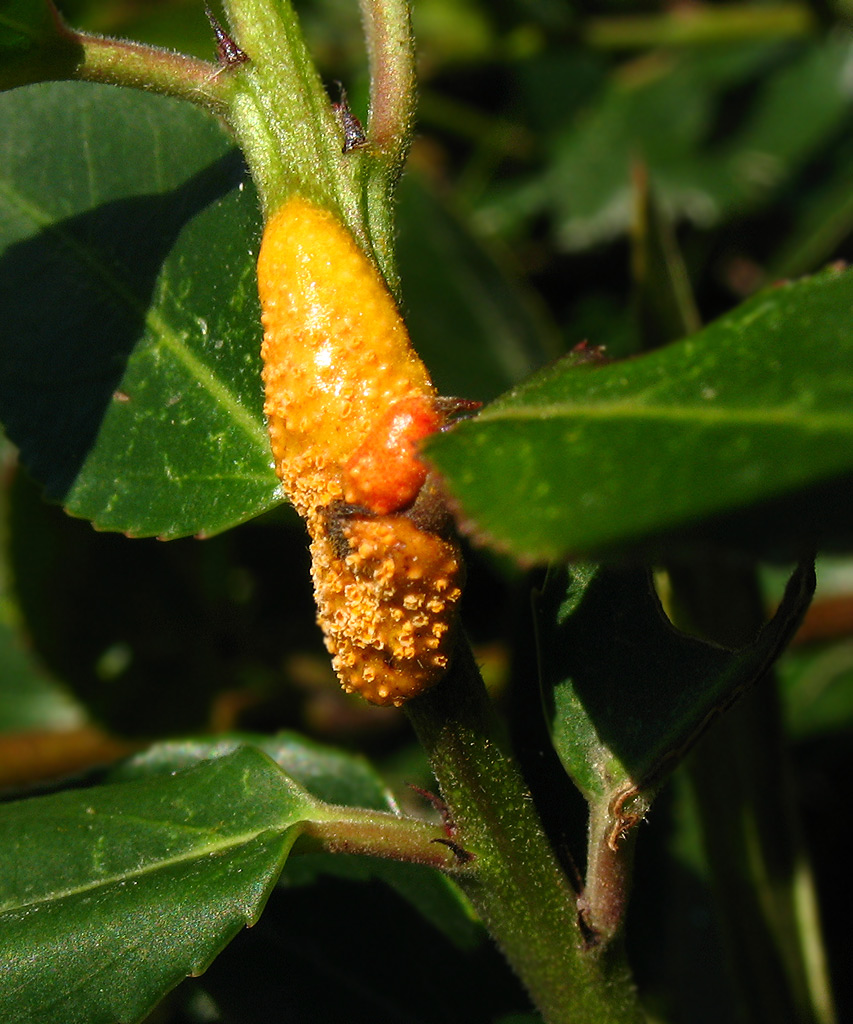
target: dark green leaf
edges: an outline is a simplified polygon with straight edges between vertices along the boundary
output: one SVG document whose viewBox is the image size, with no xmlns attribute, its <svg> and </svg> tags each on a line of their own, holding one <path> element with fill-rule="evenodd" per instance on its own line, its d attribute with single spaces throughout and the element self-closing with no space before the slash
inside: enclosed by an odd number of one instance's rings
<svg viewBox="0 0 853 1024">
<path fill-rule="evenodd" d="M 363 883 L 378 880 L 391 887 L 427 921 L 436 929 L 440 931 L 460 950 L 472 950 L 485 941 L 487 934 L 471 905 L 452 879 L 429 867 L 382 858 L 362 856 L 348 857 L 337 854 L 300 853 L 289 860 L 282 875 L 281 883 L 289 887 L 321 884 L 330 878 Z"/>
<path fill-rule="evenodd" d="M 280 733 L 271 737 L 242 735 L 221 737 L 215 740 L 194 739 L 156 744 L 144 752 L 128 759 L 109 772 L 110 781 L 140 779 L 184 769 L 205 760 L 226 756 L 247 742 L 264 752 L 314 797 L 328 803 L 387 811 L 395 808 L 389 792 L 378 775 L 365 758 L 338 750 L 292 733 Z"/>
<path fill-rule="evenodd" d="M 853 142 L 847 132 L 843 144 L 834 146 L 820 163 L 821 176 L 811 188 L 794 188 L 786 206 L 791 211 L 792 223 L 780 248 L 774 247 L 764 271 L 766 280 L 776 280 L 811 273 L 827 263 L 836 253 L 853 231 L 853 198 L 849 184 L 853 178 Z"/>
<path fill-rule="evenodd" d="M 124 762 L 109 773 L 110 781 L 145 778 L 152 774 L 176 771 L 207 759 L 225 756 L 244 742 L 262 750 L 313 796 L 327 803 L 398 812 L 397 804 L 379 776 L 366 759 L 317 743 L 293 733 L 282 733 L 273 737 L 253 736 L 223 737 L 215 741 L 191 740 L 158 744 Z M 329 854 L 312 854 L 291 858 L 282 881 L 288 885 L 304 885 L 318 881 L 324 875 L 356 880 L 380 879 L 394 889 L 461 948 L 470 948 L 483 939 L 483 932 L 464 896 L 450 879 L 434 870 L 417 865 L 370 857 L 345 857 Z"/>
<path fill-rule="evenodd" d="M 544 559 L 629 543 L 848 474 L 853 468 L 853 340 L 849 327 L 853 306 L 853 273 L 833 271 L 763 292 L 692 337 L 641 358 L 605 365 L 555 365 L 486 408 L 480 415 L 431 440 L 429 450 L 472 531 L 527 559 Z"/>
<path fill-rule="evenodd" d="M 0 119 L 5 126 L 0 151 L 0 365 L 0 415 L 31 473 L 73 514 L 91 519 L 99 528 L 166 537 L 221 531 L 281 501 L 262 417 L 259 350 L 259 316 L 252 256 L 258 232 L 258 208 L 239 158 L 213 120 L 189 105 L 123 89 L 50 83 L 0 96 Z"/>
<path fill-rule="evenodd" d="M 173 775 L 28 800 L 0 807 L 0 844 L 4 865 L 0 886 L 0 940 L 4 982 L 0 990 L 0 1017 L 10 1024 L 115 1024 L 139 1020 L 182 976 L 201 972 L 238 930 L 257 919 L 297 833 L 296 825 L 313 806 L 312 799 L 259 752 L 245 747 L 228 756 Z"/>
<path fill-rule="evenodd" d="M 257 926 L 238 935 L 199 982 L 214 997 L 225 1021 L 264 1024 L 297 1018 L 301 1024 L 337 1024 L 342 1021 L 368 1024 L 491 1024 L 503 1010 L 526 1007 L 527 999 L 492 942 L 480 942 L 474 949 L 461 947 L 439 932 L 399 894 L 375 879 L 349 880 L 343 877 L 325 877 L 318 886 L 277 886 Z M 363 864 L 362 858 L 335 857 L 336 863 Z M 303 859 L 293 855 L 282 879 L 286 882 L 290 867 Z"/>
<path fill-rule="evenodd" d="M 69 517 L 60 508 L 47 504 L 26 474 L 17 471 L 11 480 L 9 533 L 10 593 L 20 611 L 21 626 L 31 649 L 54 677 L 62 681 L 100 724 L 117 733 L 144 738 L 181 735 L 207 728 L 218 694 L 249 686 L 254 696 L 283 692 L 282 664 L 295 651 L 323 650 L 314 615 L 304 531 L 289 507 L 201 543 L 190 538 L 163 544 L 151 538 L 131 541 L 122 536 L 93 530 L 89 523 Z"/>
<path fill-rule="evenodd" d="M 849 37 L 843 34 L 789 46 L 767 41 L 676 53 L 659 53 L 645 61 L 619 67 L 604 91 L 591 97 L 587 109 L 570 122 L 556 121 L 552 156 L 545 173 L 486 200 L 490 220 L 509 222 L 546 211 L 552 215 L 559 243 L 567 249 L 581 249 L 627 231 L 630 218 L 630 166 L 638 157 L 647 163 L 668 212 L 705 226 L 766 201 L 832 138 L 851 108 L 845 77 L 850 51 Z"/>
<path fill-rule="evenodd" d="M 703 730 L 772 664 L 800 622 L 815 586 L 812 566 L 804 566 L 794 573 L 776 616 L 744 651 L 732 652 L 678 632 L 665 618 L 645 570 L 612 570 L 580 566 L 553 574 L 540 600 L 540 675 L 554 746 L 568 773 L 589 800 L 606 801 L 629 789 L 652 791 L 676 765 Z"/>
</svg>

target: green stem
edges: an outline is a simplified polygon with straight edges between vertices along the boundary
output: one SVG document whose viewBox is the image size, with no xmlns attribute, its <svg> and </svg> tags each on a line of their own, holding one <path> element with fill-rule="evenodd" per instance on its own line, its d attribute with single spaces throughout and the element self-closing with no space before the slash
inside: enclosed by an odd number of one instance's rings
<svg viewBox="0 0 853 1024">
<path fill-rule="evenodd" d="M 269 0 L 226 0 L 225 7 L 238 45 L 250 59 L 234 71 L 235 89 L 229 116 L 250 165 L 266 217 L 272 214 L 294 191 L 337 213 L 345 221 L 361 221 L 358 210 L 353 211 L 353 196 L 345 184 L 352 183 L 351 164 L 342 154 L 343 132 L 302 37 L 295 12 L 289 3 Z"/>
<path fill-rule="evenodd" d="M 138 88 L 190 101 L 214 113 L 223 114 L 227 108 L 228 81 L 214 64 L 155 47 L 123 40 L 107 38 L 73 30 L 62 22 L 57 15 L 54 20 L 52 33 L 29 52 L 13 60 L 5 61 L 0 69 L 0 90 L 46 81 L 73 80 Z"/>
<path fill-rule="evenodd" d="M 311 821 L 304 825 L 302 834 L 314 840 L 327 852 L 370 855 L 426 865 L 455 874 L 469 870 L 469 863 L 463 855 L 443 842 L 443 835 L 433 824 L 409 818 L 398 817 L 392 814 L 346 807 L 330 807 L 328 817 Z"/>
<path fill-rule="evenodd" d="M 393 192 L 411 136 L 414 80 L 413 48 L 406 5 L 402 0 L 386 3 L 364 1 L 364 15 L 371 66 L 371 108 L 367 145 L 344 152 L 344 130 L 308 52 L 295 12 L 287 0 L 224 0 L 236 42 L 250 59 L 233 71 L 228 117 L 247 159 L 260 196 L 265 217 L 271 216 L 292 194 L 298 194 L 333 212 L 348 228 L 362 249 L 375 263 L 394 292 L 399 284 L 394 259 Z"/>
<path fill-rule="evenodd" d="M 372 249 L 390 290 L 399 297 L 399 285 L 394 247 L 393 192 L 401 172 L 413 137 L 416 102 L 416 82 L 415 51 L 408 0 L 360 0 L 370 75 L 370 109 L 367 129 L 368 149 L 364 154 L 365 216 Z"/>
<path fill-rule="evenodd" d="M 387 160 L 390 172 L 397 175 L 401 172 L 413 133 L 415 112 L 415 53 L 411 25 L 410 7 L 407 0 L 360 0 L 370 70 L 370 109 L 367 132 L 369 144 Z"/>
<path fill-rule="evenodd" d="M 752 1024 L 832 1024 L 835 1018 L 818 918 L 813 880 L 798 825 L 792 781 L 775 681 L 767 677 L 711 730 L 694 754 L 689 767 L 726 948 L 744 1018 Z M 719 565 L 704 570 L 672 572 L 673 592 L 686 621 L 716 642 L 737 647 L 756 631 L 763 617 L 760 595 L 752 572 L 728 572 Z"/>
<path fill-rule="evenodd" d="M 406 705 L 410 718 L 428 754 L 457 833 L 454 840 L 475 856 L 473 871 L 458 880 L 548 1024 L 636 1024 L 643 1019 L 621 948 L 613 946 L 588 947 L 580 924 L 577 897 L 559 865 L 544 832 L 515 761 L 505 751 L 501 732 L 468 646 L 460 641 L 453 666 L 445 681 Z"/>
</svg>

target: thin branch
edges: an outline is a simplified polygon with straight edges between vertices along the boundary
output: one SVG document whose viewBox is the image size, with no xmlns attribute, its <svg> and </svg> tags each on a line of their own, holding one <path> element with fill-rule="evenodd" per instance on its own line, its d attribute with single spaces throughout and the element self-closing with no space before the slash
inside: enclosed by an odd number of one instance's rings
<svg viewBox="0 0 853 1024">
<path fill-rule="evenodd" d="M 66 30 L 68 41 L 76 47 L 79 55 L 71 77 L 80 80 L 138 88 L 190 101 L 215 113 L 223 113 L 227 108 L 227 98 L 229 93 L 228 70 L 216 64 L 136 42 L 114 39 Z"/>
<path fill-rule="evenodd" d="M 410 8 L 407 0 L 360 0 L 370 71 L 370 109 L 367 130 L 368 140 L 373 148 L 383 154 L 397 170 L 401 169 L 409 146 L 414 122 L 416 73 L 414 44 L 411 27 Z"/>
<path fill-rule="evenodd" d="M 332 809 L 328 819 L 310 821 L 303 828 L 303 834 L 315 840 L 328 852 L 370 855 L 434 867 L 449 873 L 470 872 L 474 867 L 475 859 L 460 848 L 447 845 L 440 830 L 429 823 L 386 813 L 341 807 Z"/>
<path fill-rule="evenodd" d="M 77 31 L 65 24 L 51 6 L 52 32 L 28 52 L 4 62 L 0 68 L 0 91 L 39 82 L 73 80 L 137 88 L 190 101 L 219 115 L 227 111 L 232 89 L 232 70 L 226 67 L 149 45 Z"/>
</svg>

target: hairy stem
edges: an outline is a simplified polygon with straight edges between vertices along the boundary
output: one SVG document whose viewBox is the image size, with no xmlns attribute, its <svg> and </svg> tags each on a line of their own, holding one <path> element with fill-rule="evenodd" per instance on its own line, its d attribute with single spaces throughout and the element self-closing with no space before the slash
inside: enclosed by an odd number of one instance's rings
<svg viewBox="0 0 853 1024">
<path fill-rule="evenodd" d="M 413 131 L 415 104 L 415 58 L 408 0 L 360 0 L 370 71 L 370 111 L 368 125 L 368 141 L 375 151 L 382 154 L 397 175 L 402 168 Z"/>
<path fill-rule="evenodd" d="M 360 0 L 370 76 L 370 106 L 367 130 L 368 147 L 363 156 L 365 212 L 367 229 L 377 261 L 392 292 L 399 300 L 399 282 L 396 266 L 394 240 L 393 193 L 403 167 L 413 135 L 416 101 L 415 51 L 408 0 Z"/>
<path fill-rule="evenodd" d="M 503 738 L 469 648 L 461 641 L 451 670 L 444 682 L 407 704 L 408 714 L 429 756 L 456 831 L 455 840 L 475 857 L 472 873 L 458 879 L 492 935 L 527 988 L 532 999 L 548 1024 L 635 1024 L 643 1019 L 621 950 L 607 946 L 589 948 L 580 925 L 576 895 L 562 871 L 544 833 L 516 763 L 505 751 Z"/>
<path fill-rule="evenodd" d="M 75 80 L 137 88 L 190 101 L 219 115 L 226 111 L 229 83 L 215 64 L 148 45 L 76 31 L 68 26 L 54 12 L 51 33 L 29 52 L 13 60 L 4 61 L 0 74 L 0 90 L 43 81 Z"/>
<path fill-rule="evenodd" d="M 250 59 L 235 74 L 237 89 L 229 114 L 247 158 L 260 195 L 265 215 L 270 216 L 294 191 L 334 211 L 352 227 L 353 201 L 347 190 L 347 167 L 342 155 L 343 134 L 316 69 L 307 50 L 295 12 L 289 2 L 274 3 L 269 0 L 226 0 L 225 6 L 237 43 Z"/>
<path fill-rule="evenodd" d="M 308 822 L 303 828 L 302 834 L 316 841 L 328 852 L 370 855 L 426 865 L 452 873 L 468 871 L 470 863 L 461 848 L 456 849 L 445 844 L 443 835 L 432 823 L 399 817 L 392 814 L 344 807 L 331 807 L 328 818 Z"/>
<path fill-rule="evenodd" d="M 614 824 L 612 812 L 606 802 L 590 802 L 590 813 L 586 878 L 580 904 L 584 920 L 590 932 L 590 942 L 608 942 L 618 935 L 623 926 L 630 892 L 636 836 L 636 827 L 631 827 L 626 836 L 613 835 Z"/>
</svg>

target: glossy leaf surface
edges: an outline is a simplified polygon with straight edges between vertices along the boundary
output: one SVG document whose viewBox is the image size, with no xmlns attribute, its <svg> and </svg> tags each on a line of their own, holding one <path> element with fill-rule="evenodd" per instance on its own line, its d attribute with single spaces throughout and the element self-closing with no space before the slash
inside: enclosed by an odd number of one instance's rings
<svg viewBox="0 0 853 1024">
<path fill-rule="evenodd" d="M 101 529 L 167 537 L 218 532 L 281 501 L 268 450 L 260 390 L 259 315 L 251 254 L 259 231 L 257 205 L 239 158 L 213 120 L 189 105 L 117 88 L 49 83 L 0 96 L 0 117 L 5 127 L 0 149 L 0 308 L 3 326 L 0 335 L 0 416 L 32 475 L 73 514 L 90 519 Z"/>
<path fill-rule="evenodd" d="M 243 742 L 248 742 L 265 753 L 314 797 L 327 803 L 400 813 L 396 802 L 379 775 L 366 759 L 310 740 L 294 733 L 281 733 L 271 737 L 224 737 L 215 741 L 192 740 L 160 743 L 109 771 L 110 780 L 132 779 L 183 769 L 204 759 L 227 756 Z M 347 857 L 336 854 L 316 853 L 291 858 L 285 869 L 281 884 L 289 887 L 308 885 L 329 876 L 357 881 L 379 879 L 394 889 L 412 906 L 461 948 L 471 948 L 484 940 L 485 933 L 455 883 L 445 875 L 420 865 L 372 857 Z"/>
<path fill-rule="evenodd" d="M 0 941 L 4 971 L 0 999 L 4 1022 L 61 1021 L 65 1024 L 121 1024 L 138 1020 L 186 974 L 201 972 L 236 932 L 257 919 L 297 833 L 296 825 L 314 806 L 309 796 L 259 752 L 245 747 L 228 756 L 179 773 L 131 783 L 68 792 L 4 805 L 0 810 L 0 845 L 6 866 L 0 885 Z"/>
<path fill-rule="evenodd" d="M 665 617 L 645 571 L 580 566 L 554 573 L 540 600 L 540 669 L 544 700 L 554 745 L 568 773 L 589 800 L 602 800 L 628 785 L 651 790 L 672 771 L 701 732 L 774 662 L 798 625 L 814 590 L 813 568 L 802 566 L 793 576 L 778 613 L 750 646 L 736 653 L 678 632 Z"/>
<path fill-rule="evenodd" d="M 365 807 L 385 811 L 392 809 L 390 794 L 378 775 L 366 759 L 313 741 L 294 733 L 280 733 L 274 736 L 224 736 L 215 740 L 190 740 L 159 743 L 119 764 L 108 773 L 110 781 L 136 780 L 187 769 L 205 760 L 213 760 L 228 756 L 247 742 L 261 750 L 313 796 L 327 803 Z"/>
<path fill-rule="evenodd" d="M 551 367 L 429 444 L 429 457 L 435 461 L 472 532 L 528 559 L 545 559 L 621 545 L 849 474 L 853 466 L 853 349 L 849 327 L 853 306 L 853 273 L 833 271 L 764 291 L 690 338 L 640 358 L 609 364 L 564 362 Z"/>
</svg>

